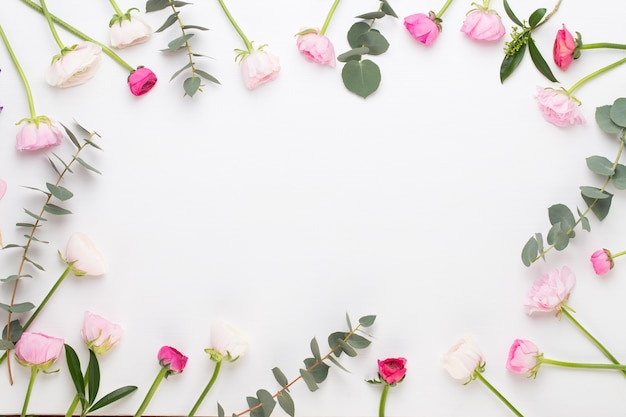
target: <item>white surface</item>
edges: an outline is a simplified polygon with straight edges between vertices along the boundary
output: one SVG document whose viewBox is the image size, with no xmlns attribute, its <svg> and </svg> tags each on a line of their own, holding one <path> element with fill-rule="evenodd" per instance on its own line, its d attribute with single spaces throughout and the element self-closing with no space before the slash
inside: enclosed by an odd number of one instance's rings
<svg viewBox="0 0 626 417">
<path fill-rule="evenodd" d="M 600 363 L 605 359 L 570 323 L 551 317 L 527 317 L 520 302 L 535 277 L 567 263 L 579 277 L 569 302 L 579 320 L 620 359 L 626 357 L 621 265 L 601 280 L 594 275 L 587 258 L 597 247 L 624 250 L 624 197 L 617 192 L 610 215 L 602 224 L 592 217 L 592 233 L 580 231 L 565 253 L 550 252 L 546 260 L 526 269 L 519 260 L 522 246 L 534 232 L 548 233 L 547 207 L 555 203 L 584 207 L 577 187 L 602 183 L 586 169 L 585 158 L 594 154 L 614 158 L 617 142 L 598 131 L 593 118 L 595 108 L 623 96 L 623 69 L 614 70 L 577 90 L 588 124 L 562 130 L 543 121 L 533 98 L 536 86 L 549 86 L 526 56 L 519 69 L 502 85 L 497 77 L 504 43 L 478 44 L 458 31 L 470 3 L 456 1 L 445 14 L 441 37 L 429 49 L 413 40 L 402 25 L 403 16 L 440 8 L 443 2 L 391 2 L 400 19 L 385 18 L 375 25 L 392 45 L 387 53 L 373 59 L 384 74 L 379 90 L 364 101 L 343 88 L 339 70 L 308 63 L 296 50 L 294 34 L 304 27 L 322 25 L 331 2 L 227 2 L 230 10 L 248 37 L 280 57 L 283 71 L 276 80 L 251 92 L 242 85 L 233 50 L 244 46 L 215 1 L 202 2 L 180 9 L 183 22 L 210 27 L 192 40 L 193 51 L 212 56 L 197 63 L 220 80 L 192 98 L 182 96 L 182 78 L 169 82 L 170 75 L 185 63 L 183 56 L 160 53 L 175 31 L 155 35 L 148 43 L 119 52 L 132 65 L 148 65 L 160 79 L 152 92 L 136 99 L 126 90 L 126 71 L 107 57 L 95 78 L 82 86 L 62 91 L 47 86 L 42 74 L 57 49 L 42 17 L 18 1 L 4 7 L 0 20 L 30 80 L 37 110 L 70 125 L 74 119 L 100 134 L 104 152 L 89 151 L 85 158 L 103 173 L 102 177 L 79 171 L 64 183 L 76 194 L 66 205 L 75 214 L 47 222 L 41 236 L 51 242 L 31 254 L 48 269 L 19 286 L 19 301 L 39 301 L 64 267 L 55 256 L 75 230 L 89 234 L 107 258 L 109 274 L 97 279 L 68 279 L 30 329 L 63 338 L 86 360 L 79 333 L 83 311 L 91 310 L 123 325 L 123 342 L 102 360 L 102 393 L 128 383 L 140 387 L 134 395 L 102 411 L 108 414 L 134 414 L 158 370 L 156 351 L 165 343 L 190 356 L 187 370 L 163 383 L 145 414 L 187 414 L 214 368 L 203 349 L 209 345 L 208 325 L 214 317 L 229 321 L 249 337 L 251 351 L 237 363 L 227 365 L 197 415 L 215 415 L 218 400 L 229 414 L 247 409 L 245 398 L 260 389 L 277 390 L 271 369 L 278 365 L 290 379 L 296 377 L 314 336 L 325 351 L 327 334 L 345 328 L 344 316 L 377 315 L 373 344 L 356 358 L 342 358 L 350 373 L 333 368 L 318 392 L 310 393 L 301 381 L 291 390 L 299 416 L 376 416 L 381 387 L 363 381 L 376 376 L 376 359 L 405 355 L 409 372 L 404 382 L 389 392 L 387 416 L 507 416 L 507 408 L 479 382 L 458 386 L 439 365 L 439 357 L 463 335 L 475 336 L 487 362 L 485 375 L 525 416 L 617 415 L 626 405 L 624 378 L 617 373 L 579 371 L 545 366 L 534 381 L 504 370 L 509 344 L 517 337 L 534 340 L 549 358 Z M 20 185 L 43 187 L 52 177 L 43 153 L 18 153 L 14 148 L 15 122 L 29 114 L 25 94 L 4 48 L 1 52 L 0 175 L 10 186 L 0 205 L 0 225 L 5 243 L 22 241 L 13 224 L 25 219 L 21 208 L 37 208 L 40 200 Z M 623 42 L 620 17 L 626 12 L 624 3 L 605 0 L 588 5 L 565 1 L 553 19 L 534 34 L 539 48 L 550 62 L 554 35 L 563 22 L 587 42 Z M 107 1 L 87 5 L 80 1 L 48 0 L 49 9 L 97 39 L 105 41 L 111 9 Z M 62 359 L 59 374 L 38 376 L 28 412 L 44 414 L 64 413 L 72 399 L 70 379 Z M 339 54 L 349 49 L 344 37 L 356 15 L 376 9 L 378 2 L 361 3 L 342 1 L 327 32 Z M 588 73 L 623 56 L 620 51 L 585 51 L 566 73 L 554 70 L 566 89 Z M 0 369 L 0 413 L 20 413 L 29 373 L 14 362 L 15 385 L 9 387 L 5 363 Z M 510 2 L 520 18 L 552 3 L 534 0 Z M 3 275 L 14 273 L 17 261 L 7 250 L 0 258 Z M 159 11 L 145 17 L 157 28 L 168 13 Z M 511 25 L 500 2 L 493 2 L 509 31 Z M 53 151 L 64 157 L 73 150 L 69 142 Z M 143 2 L 120 2 L 120 8 L 144 7 Z M 1 303 L 9 298 L 9 285 L 0 286 Z M 60 29 L 66 44 L 75 38 Z"/>
</svg>

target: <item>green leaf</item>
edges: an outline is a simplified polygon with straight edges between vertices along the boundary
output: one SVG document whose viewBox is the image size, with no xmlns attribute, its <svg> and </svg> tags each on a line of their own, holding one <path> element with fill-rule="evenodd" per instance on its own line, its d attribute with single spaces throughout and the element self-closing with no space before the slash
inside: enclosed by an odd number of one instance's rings
<svg viewBox="0 0 626 417">
<path fill-rule="evenodd" d="M 351 92 L 361 97 L 365 98 L 377 90 L 380 84 L 381 78 L 380 68 L 373 62 L 369 60 L 364 60 L 360 62 L 354 61 L 347 62 L 342 70 L 342 79 L 346 88 Z"/>
<path fill-rule="evenodd" d="M 89 408 L 88 413 L 90 413 L 96 410 L 106 406 L 127 396 L 138 389 L 136 386 L 124 386 L 113 391 L 109 393 L 104 396 Z"/>
<path fill-rule="evenodd" d="M 47 188 L 53 196 L 62 201 L 65 201 L 73 197 L 73 193 L 66 188 L 61 186 L 57 186 L 50 183 L 46 183 Z"/>
<path fill-rule="evenodd" d="M 604 176 L 613 176 L 615 172 L 613 168 L 613 163 L 605 157 L 599 156 L 592 156 L 585 159 L 587 166 L 593 173 Z"/>
<path fill-rule="evenodd" d="M 51 214 L 56 215 L 64 215 L 71 214 L 71 211 L 68 210 L 51 203 L 49 203 L 44 206 L 44 211 Z"/>
<path fill-rule="evenodd" d="M 80 149 L 80 144 L 73 132 L 62 123 L 60 123 L 63 127 L 66 133 L 70 139 L 73 144 L 78 148 Z"/>
<path fill-rule="evenodd" d="M 40 242 L 41 243 L 47 244 L 50 242 L 48 241 L 44 241 L 37 238 L 33 235 L 24 234 L 23 236 L 30 241 Z"/>
<path fill-rule="evenodd" d="M 295 406 L 294 402 L 289 393 L 285 391 L 281 391 L 276 398 L 277 398 L 278 402 L 280 406 L 289 416 L 294 417 L 295 415 Z"/>
<path fill-rule="evenodd" d="M 196 25 L 183 25 L 182 28 L 183 30 L 196 29 L 194 30 L 208 31 L 209 29 L 205 27 Z"/>
<path fill-rule="evenodd" d="M 186 95 L 188 95 L 192 98 L 199 89 L 201 84 L 201 78 L 196 76 L 194 77 L 189 77 L 184 81 L 183 86 Z"/>
<path fill-rule="evenodd" d="M 620 134 L 623 127 L 616 125 L 610 117 L 610 113 L 612 106 L 608 105 L 596 107 L 595 118 L 596 122 L 600 128 L 602 130 L 606 133 L 611 134 Z"/>
<path fill-rule="evenodd" d="M 580 188 L 581 192 L 582 195 L 588 197 L 592 199 L 596 199 L 601 200 L 606 199 L 611 197 L 611 195 L 601 190 L 596 187 L 588 186 L 582 186 L 578 188 Z"/>
<path fill-rule="evenodd" d="M 531 237 L 524 246 L 522 250 L 521 256 L 523 264 L 528 267 L 532 264 L 537 257 L 539 252 L 538 243 L 535 237 Z"/>
<path fill-rule="evenodd" d="M 219 402 L 217 403 L 218 411 L 218 417 L 225 417 L 225 413 L 223 408 Z"/>
<path fill-rule="evenodd" d="M 542 74 L 548 79 L 553 82 L 558 82 L 547 63 L 536 46 L 534 41 L 532 37 L 528 37 L 528 47 L 531 58 L 536 67 L 539 71 Z"/>
<path fill-rule="evenodd" d="M 249 408 L 254 408 L 250 413 L 250 417 L 265 417 L 263 411 L 262 407 L 255 408 L 256 407 L 260 405 L 261 403 L 256 397 L 248 396 L 247 395 L 246 400 Z"/>
<path fill-rule="evenodd" d="M 314 377 L 311 373 L 304 369 L 300 369 L 300 374 L 308 389 L 312 392 L 316 391 L 319 387 L 317 385 Z"/>
<path fill-rule="evenodd" d="M 317 361 L 322 362 L 321 355 L 318 343 L 316 339 L 317 338 L 313 338 L 310 343 L 310 348 L 312 353 L 314 357 Z"/>
<path fill-rule="evenodd" d="M 362 349 L 367 347 L 372 343 L 369 340 L 359 335 L 353 333 L 347 341 L 349 345 L 353 347 L 358 349 Z"/>
<path fill-rule="evenodd" d="M 181 73 L 185 70 L 193 66 L 195 64 L 192 62 L 190 62 L 188 63 L 178 70 L 171 76 L 170 81 L 171 81 L 177 77 Z"/>
<path fill-rule="evenodd" d="M 216 84 L 221 84 L 218 79 L 217 79 L 210 74 L 204 71 L 199 69 L 195 69 L 195 73 L 208 81 L 209 81 Z"/>
<path fill-rule="evenodd" d="M 20 275 L 11 275 L 3 279 L 0 279 L 0 281 L 5 282 L 12 282 L 22 278 L 28 277 L 26 278 L 32 278 L 32 275 L 26 274 L 22 274 Z"/>
<path fill-rule="evenodd" d="M 36 263 L 29 258 L 28 257 L 24 257 L 24 260 L 32 265 L 36 268 L 42 271 L 46 270 L 40 265 Z"/>
<path fill-rule="evenodd" d="M 170 6 L 170 4 L 168 0 L 147 0 L 146 5 L 146 11 L 147 13 L 164 9 Z"/>
<path fill-rule="evenodd" d="M 23 302 L 25 303 L 19 303 L 11 305 L 3 304 L 5 303 L 0 303 L 0 309 L 4 310 L 10 313 L 23 313 L 27 312 L 31 310 L 35 307 L 32 303 L 28 302 Z"/>
<path fill-rule="evenodd" d="M 521 62 L 524 56 L 526 49 L 526 44 L 521 44 L 520 49 L 513 54 L 509 56 L 505 56 L 501 64 L 500 71 L 500 79 L 502 83 L 511 75 Z"/>
<path fill-rule="evenodd" d="M 69 345 L 65 343 L 65 352 L 66 360 L 69 372 L 77 394 L 81 402 L 83 410 L 86 406 L 85 401 L 85 387 L 79 358 L 74 349 Z"/>
<path fill-rule="evenodd" d="M 73 172 L 68 164 L 63 161 L 63 159 L 54 153 L 53 154 L 57 159 L 58 160 L 62 163 L 64 167 L 68 172 L 73 173 Z"/>
<path fill-rule="evenodd" d="M 625 166 L 621 164 L 617 164 L 614 175 L 612 176 L 612 180 L 613 184 L 617 189 L 621 190 L 625 190 L 626 188 L 626 166 Z"/>
<path fill-rule="evenodd" d="M 353 357 L 357 356 L 357 352 L 346 342 L 343 340 L 338 340 L 338 344 L 341 346 L 341 350 L 346 353 L 347 356 Z"/>
<path fill-rule="evenodd" d="M 369 327 L 374 324 L 376 317 L 375 315 L 366 315 L 368 316 L 364 316 L 359 319 L 359 323 L 364 327 Z"/>
<path fill-rule="evenodd" d="M 369 48 L 363 46 L 359 46 L 361 47 L 354 48 L 337 56 L 336 58 L 339 62 L 360 61 L 362 56 L 369 52 Z"/>
<path fill-rule="evenodd" d="M 343 366 L 340 362 L 332 356 L 329 356 L 328 359 L 329 360 L 335 365 L 341 369 L 346 372 L 351 372 Z"/>
<path fill-rule="evenodd" d="M 378 19 L 382 18 L 386 16 L 386 14 L 384 11 L 380 10 L 381 11 L 376 11 L 363 14 L 356 16 L 356 18 L 369 20 Z"/>
<path fill-rule="evenodd" d="M 89 360 L 87 370 L 88 404 L 93 404 L 97 396 L 99 390 L 100 382 L 100 370 L 97 357 L 95 353 L 89 348 Z"/>
<path fill-rule="evenodd" d="M 563 228 L 564 233 L 574 228 L 575 224 L 575 219 L 570 209 L 566 206 L 562 204 L 556 204 L 548 208 L 550 223 L 553 225 L 560 222 L 562 228 Z"/>
<path fill-rule="evenodd" d="M 315 382 L 318 384 L 322 382 L 327 378 L 328 374 L 329 366 L 323 362 L 319 361 L 314 358 L 305 358 L 304 362 L 306 369 L 311 373 L 314 378 Z"/>
<path fill-rule="evenodd" d="M 377 31 L 368 31 L 360 36 L 359 39 L 363 46 L 369 47 L 369 55 L 379 55 L 387 51 L 389 47 L 389 44 L 385 37 Z"/>
<path fill-rule="evenodd" d="M 577 212 L 579 216 L 582 229 L 589 232 L 591 230 L 590 223 L 587 217 L 577 208 Z"/>
<path fill-rule="evenodd" d="M 387 0 L 381 0 L 381 10 L 387 14 L 388 15 L 396 18 L 398 17 L 394 10 L 392 8 Z"/>
<path fill-rule="evenodd" d="M 547 240 L 548 244 L 553 245 L 556 250 L 560 251 L 564 249 L 568 246 L 570 238 L 562 228 L 561 224 L 557 222 L 557 223 L 553 225 L 549 231 L 547 236 Z"/>
<path fill-rule="evenodd" d="M 508 17 L 517 25 L 521 27 L 524 27 L 524 25 L 515 15 L 509 5 L 507 1 L 508 0 L 503 0 L 504 6 L 505 11 Z"/>
<path fill-rule="evenodd" d="M 352 25 L 347 34 L 348 43 L 352 49 L 362 46 L 359 39 L 362 35 L 370 31 L 370 25 L 365 22 L 357 22 Z"/>
<path fill-rule="evenodd" d="M 347 312 L 346 313 L 346 320 L 348 329 L 352 330 L 353 328 L 350 318 Z"/>
<path fill-rule="evenodd" d="M 530 28 L 534 28 L 539 24 L 546 13 L 547 10 L 544 8 L 540 8 L 536 10 L 530 15 L 528 21 Z"/>
<path fill-rule="evenodd" d="M 289 384 L 289 382 L 287 378 L 284 374 L 278 367 L 273 367 L 272 372 L 276 380 L 281 387 L 284 388 Z"/>
<path fill-rule="evenodd" d="M 81 165 L 88 170 L 98 174 L 100 174 L 102 173 L 87 163 L 82 159 L 80 158 L 76 158 L 76 161 Z"/>
<path fill-rule="evenodd" d="M 193 32 L 192 34 L 186 34 L 174 39 L 168 43 L 168 49 L 171 51 L 176 51 L 183 47 L 189 39 L 193 37 L 194 36 Z"/>
<path fill-rule="evenodd" d="M 614 102 L 610 109 L 610 117 L 613 122 L 617 125 L 622 127 L 626 127 L 626 98 L 617 98 Z"/>
<path fill-rule="evenodd" d="M 332 332 L 328 337 L 328 342 L 329 346 L 334 352 L 335 356 L 339 357 L 342 351 L 341 346 L 339 342 L 346 338 L 349 334 L 346 332 Z"/>
<path fill-rule="evenodd" d="M 177 19 L 180 12 L 176 11 L 178 12 L 172 13 L 174 14 L 169 15 L 165 22 L 155 31 L 155 33 L 159 33 L 163 31 L 177 22 L 178 19 Z"/>
<path fill-rule="evenodd" d="M 15 345 L 11 342 L 6 340 L 0 340 L 0 350 L 10 350 L 14 349 Z"/>
<path fill-rule="evenodd" d="M 610 208 L 612 200 L 612 195 L 605 191 L 605 193 L 609 194 L 609 198 L 601 199 L 596 199 L 592 198 L 582 195 L 583 199 L 594 214 L 597 218 L 601 221 L 608 215 Z"/>
<path fill-rule="evenodd" d="M 60 175 L 61 177 L 61 172 L 57 167 L 53 160 L 48 156 L 47 158 L 53 169 L 59 177 Z"/>
<path fill-rule="evenodd" d="M 17 228 L 18 227 L 36 228 L 40 227 L 40 225 L 36 225 L 32 223 L 25 223 L 19 222 L 15 224 Z"/>
<path fill-rule="evenodd" d="M 257 398 L 261 401 L 264 416 L 266 417 L 270 416 L 275 406 L 276 402 L 270 393 L 266 390 L 261 389 L 257 391 Z"/>
<path fill-rule="evenodd" d="M 23 332 L 23 328 L 19 320 L 12 320 L 10 323 L 10 333 L 8 338 L 7 335 L 7 326 L 6 324 L 2 332 L 2 339 L 16 344 L 19 340 Z"/>
<path fill-rule="evenodd" d="M 47 221 L 47 219 L 35 214 L 32 212 L 26 209 L 24 209 L 25 213 L 37 220 L 40 221 Z"/>
</svg>

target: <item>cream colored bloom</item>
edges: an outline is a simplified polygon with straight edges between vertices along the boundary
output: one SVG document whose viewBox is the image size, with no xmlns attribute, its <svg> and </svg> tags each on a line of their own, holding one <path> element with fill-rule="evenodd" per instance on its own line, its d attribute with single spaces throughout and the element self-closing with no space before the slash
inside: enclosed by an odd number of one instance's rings
<svg viewBox="0 0 626 417">
<path fill-rule="evenodd" d="M 122 19 L 116 22 L 113 22 L 109 31 L 111 47 L 119 49 L 145 42 L 150 39 L 153 32 L 153 30 L 147 22 L 138 16 L 131 15 L 128 19 Z"/>
<path fill-rule="evenodd" d="M 100 64 L 101 60 L 102 51 L 101 47 L 91 42 L 83 42 L 75 46 L 70 50 L 55 58 L 46 73 L 46 82 L 53 87 L 65 88 L 82 84 L 94 76 Z"/>
<path fill-rule="evenodd" d="M 67 245 L 65 258 L 66 262 L 70 265 L 73 273 L 77 276 L 99 276 L 105 274 L 106 270 L 103 256 L 98 250 L 90 239 L 84 233 L 76 232 L 70 238 Z"/>
</svg>

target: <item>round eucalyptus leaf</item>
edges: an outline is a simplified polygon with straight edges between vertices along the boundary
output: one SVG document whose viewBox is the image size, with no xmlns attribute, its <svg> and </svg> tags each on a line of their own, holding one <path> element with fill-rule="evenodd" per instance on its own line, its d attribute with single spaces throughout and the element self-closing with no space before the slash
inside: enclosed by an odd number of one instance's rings
<svg viewBox="0 0 626 417">
<path fill-rule="evenodd" d="M 609 134 L 619 134 L 623 128 L 614 123 L 610 115 L 612 105 L 606 105 L 596 108 L 595 117 L 596 122 L 600 128 L 605 132 Z"/>
<path fill-rule="evenodd" d="M 359 62 L 355 61 L 351 61 L 347 62 L 342 70 L 342 79 L 345 86 L 348 90 L 364 98 L 376 91 L 379 86 L 381 79 L 381 75 L 379 67 L 373 62 L 369 60 L 364 60 Z"/>
<path fill-rule="evenodd" d="M 369 54 L 374 55 L 379 55 L 387 51 L 389 47 L 389 43 L 383 35 L 376 31 L 368 31 L 359 37 L 360 42 L 369 49 Z"/>
<path fill-rule="evenodd" d="M 613 122 L 617 125 L 622 127 L 626 127 L 626 98 L 618 98 L 611 107 L 610 112 L 610 117 Z"/>
</svg>

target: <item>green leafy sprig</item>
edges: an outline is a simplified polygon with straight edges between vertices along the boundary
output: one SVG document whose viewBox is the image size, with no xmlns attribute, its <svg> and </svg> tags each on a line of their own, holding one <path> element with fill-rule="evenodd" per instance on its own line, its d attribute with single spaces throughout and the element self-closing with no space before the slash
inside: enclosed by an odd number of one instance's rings
<svg viewBox="0 0 626 417">
<path fill-rule="evenodd" d="M 33 244 L 48 244 L 48 242 L 39 238 L 38 234 L 42 226 L 48 219 L 48 215 L 58 216 L 71 214 L 70 210 L 62 207 L 61 203 L 73 198 L 73 193 L 61 184 L 66 176 L 73 173 L 74 164 L 78 164 L 89 171 L 99 174 L 101 173 L 79 156 L 86 148 L 91 147 L 102 150 L 92 139 L 98 134 L 79 126 L 83 130 L 89 134 L 81 144 L 75 134 L 67 127 L 63 126 L 69 138 L 76 148 L 75 152 L 67 162 L 53 152 L 54 159 L 48 155 L 48 160 L 57 177 L 53 182 L 46 183 L 46 190 L 30 186 L 25 188 L 44 194 L 45 198 L 41 209 L 34 211 L 24 208 L 24 211 L 29 218 L 25 221 L 16 223 L 16 227 L 28 230 L 23 236 L 27 240 L 22 244 L 13 243 L 2 246 L 2 250 L 11 249 L 17 249 L 21 251 L 18 268 L 16 273 L 0 279 L 1 283 L 14 283 L 9 304 L 0 303 L 0 309 L 7 313 L 6 325 L 3 330 L 0 342 L 0 349 L 6 351 L 0 358 L 0 364 L 8 357 L 8 352 L 14 348 L 15 344 L 30 324 L 34 318 L 35 314 L 22 326 L 19 320 L 13 320 L 13 314 L 28 312 L 35 308 L 35 304 L 28 302 L 16 303 L 17 293 L 19 283 L 22 278 L 32 278 L 31 274 L 25 271 L 26 266 L 29 265 L 40 271 L 45 271 L 44 267 L 29 257 L 29 250 Z M 10 359 L 7 363 L 10 381 L 12 383 Z M 40 309 L 35 312 L 39 313 Z"/>
<path fill-rule="evenodd" d="M 512 39 L 508 42 L 505 42 L 505 56 L 501 64 L 500 71 L 500 79 L 502 83 L 511 75 L 521 62 L 527 49 L 536 68 L 548 79 L 553 82 L 557 81 L 545 59 L 543 58 L 532 37 L 532 32 L 547 22 L 560 6 L 561 0 L 559 0 L 552 11 L 546 15 L 547 10 L 543 8 L 536 9 L 529 17 L 527 21 L 523 21 L 516 16 L 509 5 L 507 0 L 503 0 L 505 11 L 508 16 L 517 26 L 513 26 L 510 34 Z"/>
<path fill-rule="evenodd" d="M 365 98 L 377 90 L 381 81 L 381 74 L 379 66 L 370 59 L 364 59 L 363 55 L 379 55 L 387 51 L 389 47 L 389 41 L 373 26 L 377 19 L 387 16 L 398 17 L 387 0 L 381 0 L 378 10 L 360 15 L 355 17 L 362 20 L 352 25 L 347 34 L 348 43 L 352 49 L 339 55 L 336 60 L 345 63 L 341 74 L 344 85 L 349 91 L 361 97 Z"/>
<path fill-rule="evenodd" d="M 183 83 L 184 94 L 193 97 L 198 91 L 203 92 L 201 78 L 215 84 L 220 84 L 219 80 L 207 72 L 197 67 L 194 58 L 203 57 L 207 56 L 192 51 L 190 43 L 190 39 L 196 34 L 189 32 L 193 30 L 207 31 L 209 29 L 202 26 L 184 24 L 181 19 L 179 9 L 192 3 L 174 0 L 147 0 L 146 5 L 146 13 L 158 11 L 168 8 L 172 9 L 172 14 L 169 15 L 165 21 L 155 32 L 160 33 L 174 24 L 178 23 L 180 30 L 180 35 L 175 38 L 168 43 L 167 48 L 162 50 L 164 52 L 170 52 L 185 51 L 187 56 L 188 62 L 171 76 L 170 81 L 173 80 L 186 70 L 190 71 L 191 75 L 186 78 Z"/>
<path fill-rule="evenodd" d="M 616 157 L 612 161 L 605 157 L 596 155 L 586 158 L 586 164 L 590 171 L 605 178 L 601 187 L 587 186 L 580 186 L 581 196 L 588 207 L 583 211 L 577 208 L 578 219 L 574 216 L 571 210 L 564 204 L 555 204 L 548 209 L 551 226 L 546 239 L 549 246 L 544 248 L 542 233 L 537 233 L 529 239 L 523 248 L 521 256 L 524 265 L 529 266 L 539 259 L 543 259 L 548 251 L 555 249 L 559 251 L 564 250 L 575 235 L 574 229 L 580 224 L 583 230 L 591 231 L 590 222 L 587 216 L 591 211 L 600 222 L 608 215 L 611 205 L 613 194 L 606 190 L 610 183 L 618 190 L 626 190 L 626 165 L 619 163 L 626 141 L 626 98 L 619 98 L 611 105 L 600 106 L 596 109 L 595 118 L 600 129 L 609 134 L 619 136 L 619 145 Z"/>
<path fill-rule="evenodd" d="M 295 417 L 295 404 L 289 393 L 289 388 L 299 380 L 303 380 L 311 392 L 316 391 L 321 383 L 327 378 L 330 367 L 326 362 L 327 361 L 345 371 L 348 370 L 336 359 L 343 353 L 350 357 L 354 357 L 358 354 L 357 349 L 363 349 L 369 346 L 372 341 L 356 333 L 362 332 L 361 328 L 368 327 L 374 324 L 376 316 L 370 315 L 361 317 L 357 326 L 353 327 L 348 315 L 346 314 L 347 323 L 349 330 L 333 332 L 328 337 L 328 342 L 331 350 L 325 356 L 321 356 L 318 341 L 314 337 L 310 343 L 312 356 L 304 359 L 304 367 L 299 370 L 299 375 L 290 382 L 282 371 L 277 367 L 272 369 L 273 374 L 281 389 L 273 395 L 265 389 L 259 389 L 254 396 L 250 396 L 246 398 L 249 408 L 239 413 L 233 413 L 231 417 L 237 417 L 249 413 L 250 417 L 269 417 L 273 411 L 277 402 L 282 409 L 291 417 Z M 218 402 L 218 417 L 226 416 L 222 407 Z"/>
</svg>

